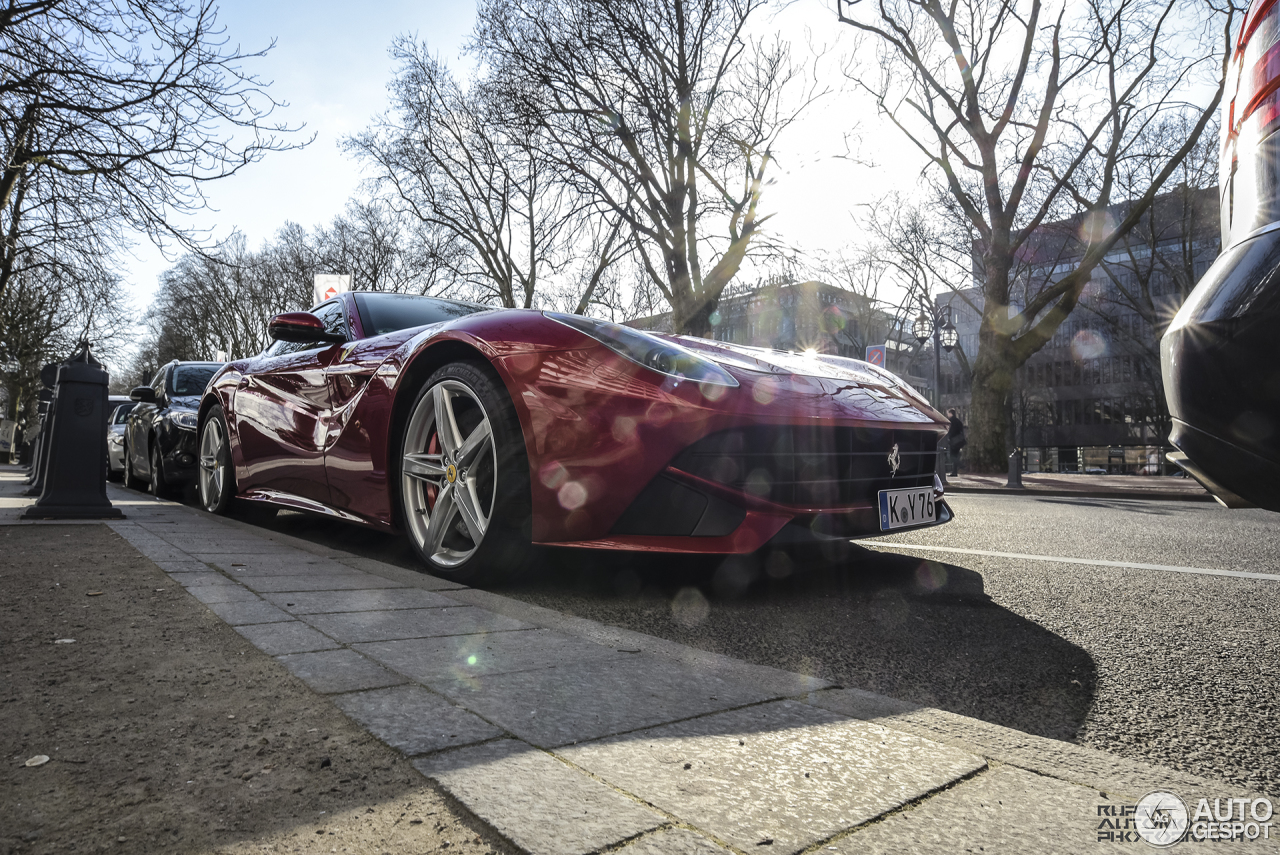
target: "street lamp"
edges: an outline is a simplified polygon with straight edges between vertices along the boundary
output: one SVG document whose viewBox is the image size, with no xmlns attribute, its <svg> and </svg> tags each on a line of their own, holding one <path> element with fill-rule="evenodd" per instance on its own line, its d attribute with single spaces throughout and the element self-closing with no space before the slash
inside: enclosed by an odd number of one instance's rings
<svg viewBox="0 0 1280 855">
<path fill-rule="evenodd" d="M 958 331 L 952 321 L 952 311 L 949 305 L 935 308 L 931 316 L 922 301 L 921 312 L 912 325 L 912 333 L 921 345 L 932 337 L 934 344 L 933 405 L 940 408 L 940 390 L 939 386 L 940 364 L 940 351 L 945 349 L 949 354 L 958 343 Z"/>
</svg>

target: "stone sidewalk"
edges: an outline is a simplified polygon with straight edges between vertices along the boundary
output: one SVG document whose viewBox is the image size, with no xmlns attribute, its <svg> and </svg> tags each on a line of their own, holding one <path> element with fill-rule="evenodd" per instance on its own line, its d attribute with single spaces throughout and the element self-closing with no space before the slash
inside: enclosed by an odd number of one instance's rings
<svg viewBox="0 0 1280 855">
<path fill-rule="evenodd" d="M 1160 789 L 1184 798 L 1245 796 L 1223 784 L 779 670 L 759 666 L 559 613 L 113 487 L 108 492 L 129 519 L 109 526 L 263 652 L 397 751 L 495 830 L 527 852 L 551 855 L 614 851 L 630 854 L 749 852 L 1096 852 L 1117 842 L 1098 842 L 1107 813 Z M 0 524 L 12 525 L 30 500 L 18 498 L 21 473 L 0 468 Z M 1280 851 L 1274 841 L 1227 846 L 1223 851 Z M 1121 848 L 1146 848 L 1132 833 Z"/>
<path fill-rule="evenodd" d="M 987 475 L 964 473 L 948 478 L 948 491 L 956 493 L 991 493 L 1036 496 L 1072 496 L 1082 498 L 1118 498 L 1138 500 L 1215 501 L 1212 495 L 1193 479 L 1188 477 L 1111 475 L 1090 475 L 1067 473 L 1024 473 L 1022 477 L 1023 489 L 1007 488 L 1008 475 Z"/>
</svg>

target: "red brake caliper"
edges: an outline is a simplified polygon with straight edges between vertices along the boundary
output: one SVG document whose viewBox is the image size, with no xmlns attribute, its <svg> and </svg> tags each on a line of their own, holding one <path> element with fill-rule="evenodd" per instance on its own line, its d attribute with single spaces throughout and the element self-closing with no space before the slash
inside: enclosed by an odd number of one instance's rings
<svg viewBox="0 0 1280 855">
<path fill-rule="evenodd" d="M 433 510 L 438 496 L 438 487 L 432 484 L 426 484 L 426 490 L 427 502 L 429 511 Z M 440 447 L 437 433 L 433 432 L 426 451 L 429 454 L 440 454 Z"/>
</svg>

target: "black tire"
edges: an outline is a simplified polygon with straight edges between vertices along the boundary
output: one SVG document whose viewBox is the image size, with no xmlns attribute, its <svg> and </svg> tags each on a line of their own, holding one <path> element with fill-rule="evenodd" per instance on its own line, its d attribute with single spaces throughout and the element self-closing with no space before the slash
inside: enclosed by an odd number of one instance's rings
<svg viewBox="0 0 1280 855">
<path fill-rule="evenodd" d="M 121 481 L 123 477 L 123 472 L 118 472 L 112 469 L 109 462 L 106 468 L 106 478 L 108 481 L 117 482 Z"/>
<path fill-rule="evenodd" d="M 405 532 L 431 574 L 468 584 L 510 581 L 530 571 L 537 557 L 531 545 L 531 508 L 529 468 L 522 430 L 507 391 L 488 365 L 462 361 L 441 367 L 423 384 L 405 418 L 396 469 Z M 438 406 L 448 407 L 458 428 L 456 437 L 448 426 L 443 440 L 434 417 Z M 433 528 L 431 519 L 445 501 L 442 520 Z"/>
<path fill-rule="evenodd" d="M 214 405 L 208 412 L 200 428 L 198 444 L 199 468 L 197 479 L 197 488 L 201 505 L 205 510 L 218 515 L 226 515 L 232 506 L 236 492 L 236 487 L 230 451 L 229 432 L 221 405 Z"/>
<path fill-rule="evenodd" d="M 158 499 L 168 499 L 173 498 L 175 492 L 165 478 L 162 466 L 161 453 L 158 445 L 153 443 L 150 452 L 150 486 L 152 495 Z"/>
<path fill-rule="evenodd" d="M 123 481 L 125 487 L 136 490 L 142 490 L 146 489 L 146 484 L 136 473 L 133 467 L 132 456 L 132 451 L 126 443 L 124 452 L 125 462 Z"/>
</svg>

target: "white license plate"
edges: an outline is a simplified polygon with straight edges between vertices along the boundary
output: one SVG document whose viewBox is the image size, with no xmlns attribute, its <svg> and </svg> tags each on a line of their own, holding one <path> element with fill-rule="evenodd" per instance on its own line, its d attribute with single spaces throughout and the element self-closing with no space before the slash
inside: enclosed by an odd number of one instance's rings
<svg viewBox="0 0 1280 855">
<path fill-rule="evenodd" d="M 878 491 L 881 527 L 883 531 L 904 527 L 937 523 L 937 504 L 932 486 L 927 487 Z"/>
</svg>

